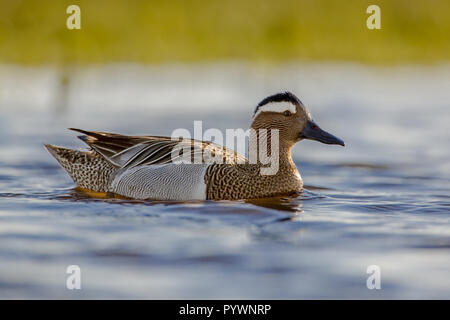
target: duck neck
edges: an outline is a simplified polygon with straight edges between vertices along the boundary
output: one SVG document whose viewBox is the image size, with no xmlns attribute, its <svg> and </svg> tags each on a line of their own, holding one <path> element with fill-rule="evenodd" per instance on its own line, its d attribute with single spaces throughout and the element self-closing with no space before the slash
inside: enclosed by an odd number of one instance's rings
<svg viewBox="0 0 450 320">
<path fill-rule="evenodd" d="M 271 130 L 251 128 L 249 147 L 249 162 L 252 164 L 257 164 L 263 167 L 269 167 L 276 171 L 273 173 L 293 172 L 297 172 L 297 169 L 291 157 L 291 152 L 293 144 L 286 141 L 279 137 L 279 130 Z"/>
</svg>

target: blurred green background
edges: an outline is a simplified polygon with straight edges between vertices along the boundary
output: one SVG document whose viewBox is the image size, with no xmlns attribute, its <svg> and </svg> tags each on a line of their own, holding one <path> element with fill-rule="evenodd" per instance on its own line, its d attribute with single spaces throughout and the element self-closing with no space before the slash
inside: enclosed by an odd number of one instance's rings
<svg viewBox="0 0 450 320">
<path fill-rule="evenodd" d="M 373 1 L 352 0 L 342 1 L 321 0 L 311 1 L 287 0 L 268 1 L 256 0 L 184 0 L 147 1 L 127 0 L 88 0 L 84 1 L 38 0 L 0 0 L 0 63 L 46 64 L 131 62 L 146 63 L 179 62 L 203 62 L 233 60 L 259 62 L 273 62 L 301 60 L 352 61 L 374 64 L 427 63 L 441 62 L 450 59 L 450 0 L 413 1 L 409 0 Z M 81 30 L 67 30 L 66 25 L 66 7 L 74 3 L 81 7 Z M 381 30 L 367 30 L 366 25 L 366 9 L 372 3 L 381 7 Z"/>
</svg>

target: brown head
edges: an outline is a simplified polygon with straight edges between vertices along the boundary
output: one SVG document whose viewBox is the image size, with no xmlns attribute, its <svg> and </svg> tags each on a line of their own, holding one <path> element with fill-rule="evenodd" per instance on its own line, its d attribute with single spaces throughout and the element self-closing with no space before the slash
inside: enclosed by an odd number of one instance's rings
<svg viewBox="0 0 450 320">
<path fill-rule="evenodd" d="M 284 92 L 273 95 L 266 98 L 259 103 L 255 110 L 251 127 L 256 130 L 263 129 L 279 129 L 280 144 L 290 147 L 300 140 L 306 139 L 315 140 L 327 144 L 336 144 L 344 146 L 344 142 L 340 139 L 321 129 L 313 120 L 310 113 L 299 99 L 293 94 L 289 92 Z"/>
</svg>

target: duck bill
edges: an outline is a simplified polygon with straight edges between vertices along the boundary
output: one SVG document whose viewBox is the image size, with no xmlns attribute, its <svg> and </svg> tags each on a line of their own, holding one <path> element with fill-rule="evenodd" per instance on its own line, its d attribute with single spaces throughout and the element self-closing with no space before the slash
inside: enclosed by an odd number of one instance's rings
<svg viewBox="0 0 450 320">
<path fill-rule="evenodd" d="M 316 124 L 312 121 L 308 121 L 306 126 L 301 133 L 301 138 L 318 141 L 323 143 L 326 144 L 335 144 L 343 146 L 345 146 L 345 145 L 344 141 L 327 132 L 323 130 Z"/>
</svg>

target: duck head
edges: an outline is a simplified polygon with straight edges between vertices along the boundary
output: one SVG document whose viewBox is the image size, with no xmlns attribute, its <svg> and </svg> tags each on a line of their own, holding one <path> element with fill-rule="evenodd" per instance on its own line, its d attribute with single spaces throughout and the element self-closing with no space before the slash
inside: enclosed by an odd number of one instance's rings
<svg viewBox="0 0 450 320">
<path fill-rule="evenodd" d="M 321 129 L 313 120 L 310 113 L 299 99 L 293 94 L 289 92 L 283 92 L 267 97 L 258 104 L 255 110 L 251 127 L 256 130 L 261 129 L 279 129 L 280 142 L 283 142 L 290 146 L 301 140 L 306 139 L 318 141 L 327 144 L 335 144 L 345 146 L 344 141 Z"/>
</svg>

